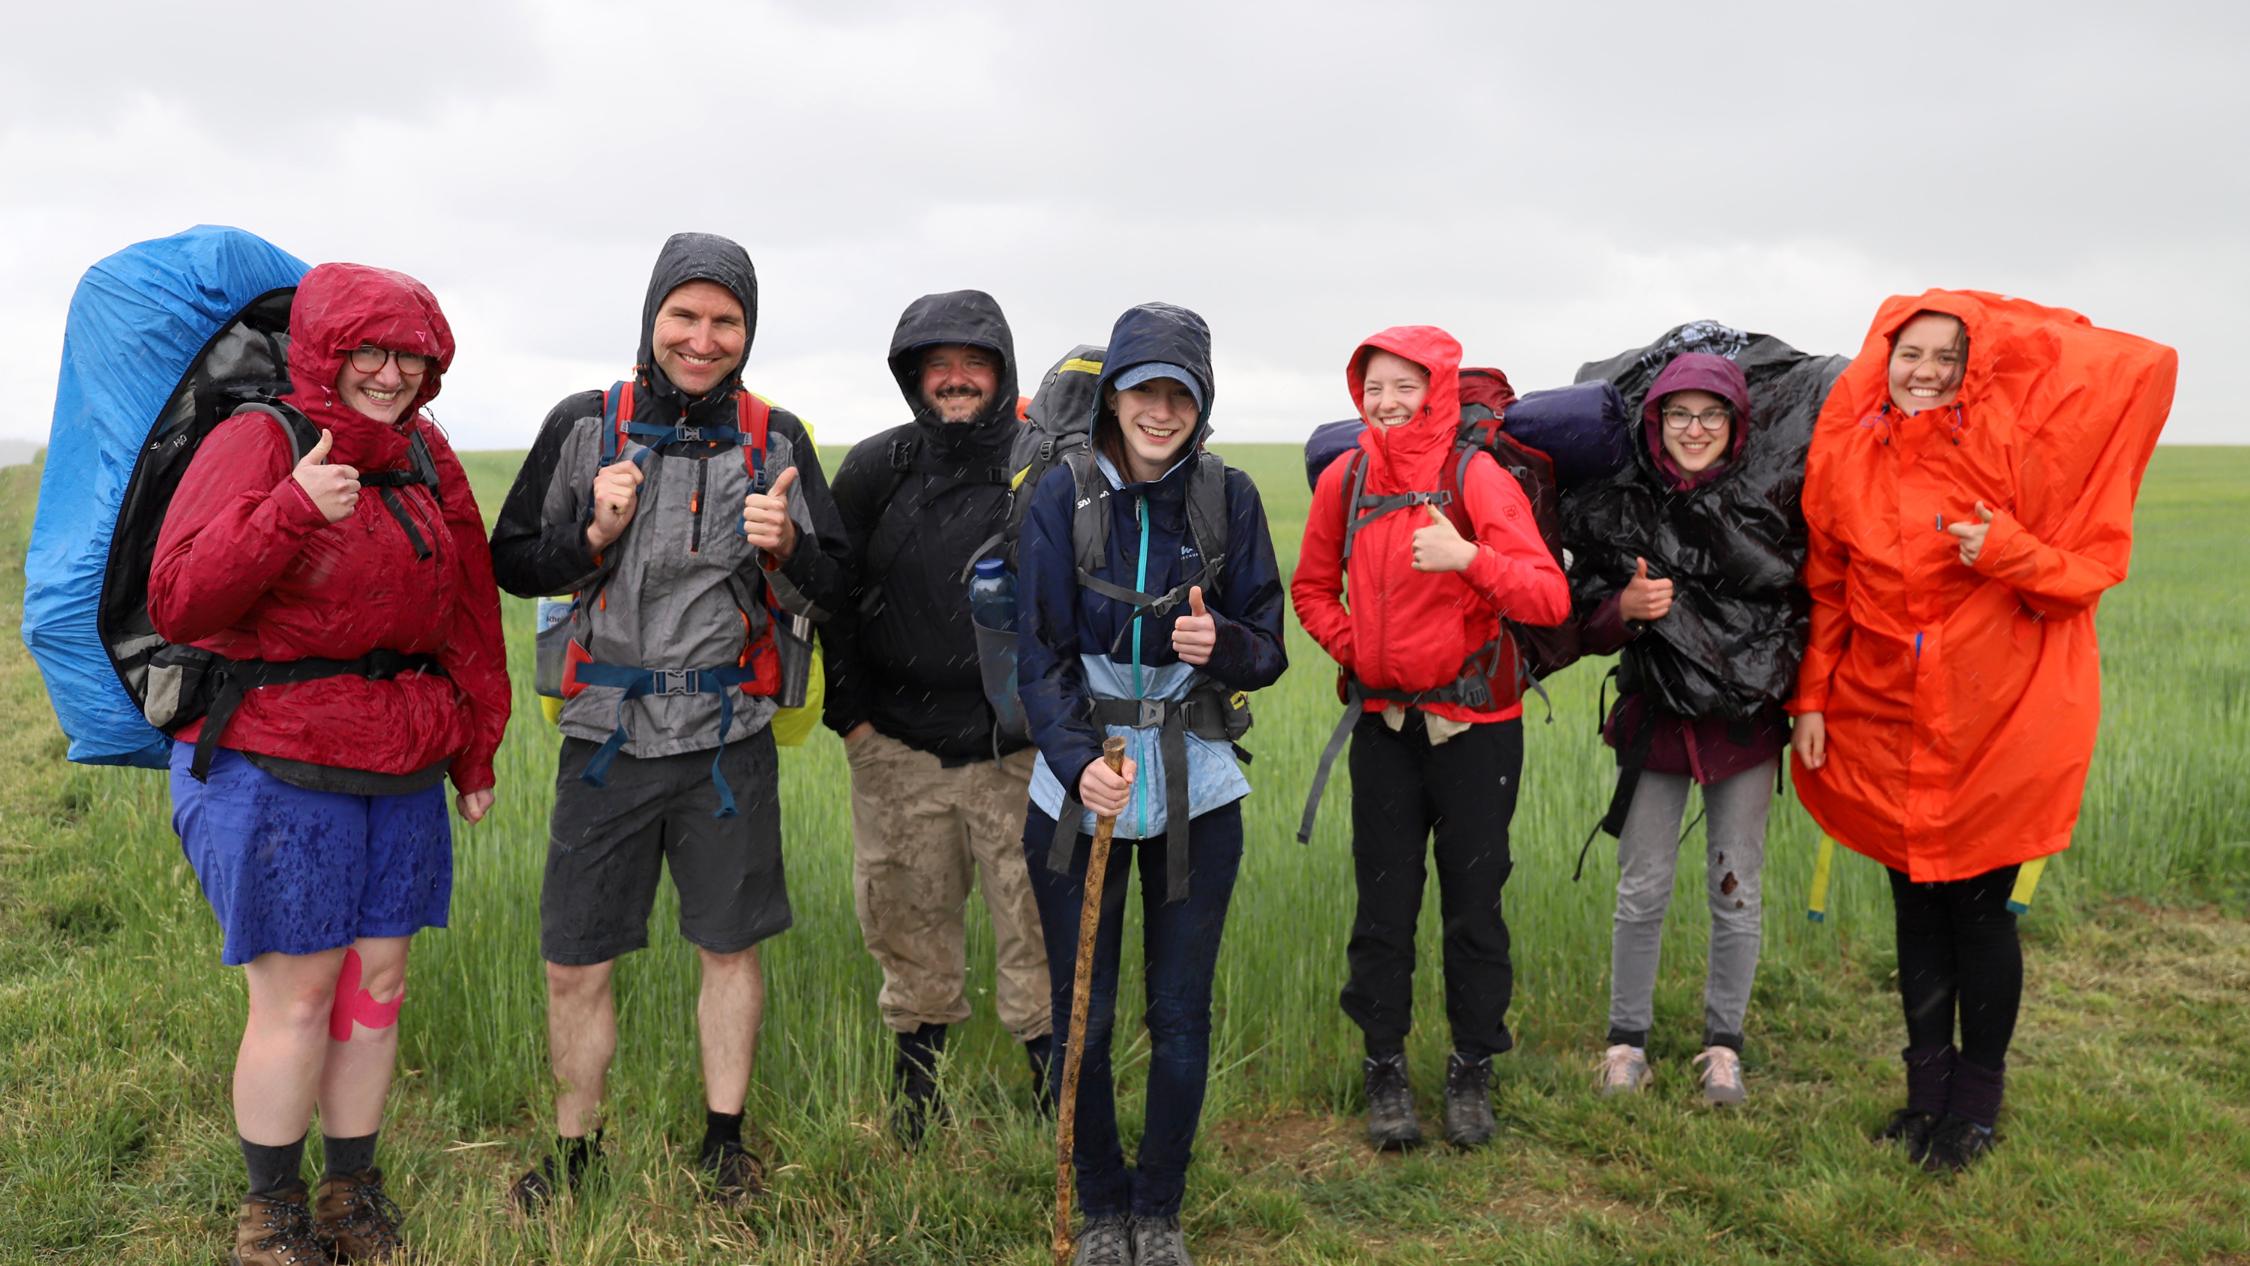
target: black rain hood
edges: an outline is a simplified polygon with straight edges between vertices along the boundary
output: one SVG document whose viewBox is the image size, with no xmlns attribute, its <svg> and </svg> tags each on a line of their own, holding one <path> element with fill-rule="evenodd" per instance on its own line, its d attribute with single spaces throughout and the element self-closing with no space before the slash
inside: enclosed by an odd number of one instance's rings
<svg viewBox="0 0 2250 1266">
<path fill-rule="evenodd" d="M 1018 378 L 1011 330 L 996 300 L 978 289 L 925 295 L 911 302 L 902 314 L 892 337 L 888 365 L 922 432 L 946 451 L 999 430 L 1011 433 L 1017 424 Z M 920 354 L 924 349 L 944 345 L 968 345 L 989 351 L 1000 359 L 1000 370 L 993 396 L 979 416 L 965 424 L 944 424 L 920 397 Z"/>
<path fill-rule="evenodd" d="M 1192 310 L 1161 302 L 1150 302 L 1128 309 L 1115 323 L 1107 345 L 1092 422 L 1091 442 L 1096 452 L 1102 452 L 1104 431 L 1116 432 L 1119 424 L 1107 398 L 1112 383 L 1129 369 L 1156 361 L 1180 366 L 1194 376 L 1202 400 L 1195 431 L 1179 451 L 1179 461 L 1193 454 L 1213 433 L 1210 420 L 1215 402 L 1215 385 L 1211 362 L 1211 337 L 1207 322 Z"/>
<path fill-rule="evenodd" d="M 636 362 L 637 376 L 666 414 L 676 414 L 686 405 L 684 421 L 692 424 L 719 423 L 731 425 L 733 414 L 732 396 L 742 386 L 742 372 L 754 341 L 758 313 L 756 280 L 753 265 L 745 250 L 731 239 L 708 233 L 684 232 L 672 235 L 660 250 L 645 297 Z M 653 355 L 653 325 L 664 299 L 681 286 L 694 281 L 708 281 L 726 288 L 743 305 L 745 320 L 743 359 L 720 384 L 700 399 L 690 400 L 656 367 Z"/>
</svg>

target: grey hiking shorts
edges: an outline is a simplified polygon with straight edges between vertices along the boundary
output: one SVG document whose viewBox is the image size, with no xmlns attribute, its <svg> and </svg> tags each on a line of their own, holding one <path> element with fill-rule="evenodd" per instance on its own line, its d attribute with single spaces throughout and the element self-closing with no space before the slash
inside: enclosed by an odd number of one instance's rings
<svg viewBox="0 0 2250 1266">
<path fill-rule="evenodd" d="M 563 738 L 541 901 L 541 953 L 546 961 L 566 966 L 602 963 L 647 945 L 647 925 L 656 895 L 660 866 L 669 866 L 680 901 L 680 932 L 689 942 L 717 953 L 736 953 L 791 927 L 793 920 L 782 868 L 776 751 L 768 728 L 757 733 L 727 745 L 720 764 L 738 807 L 737 817 L 718 819 L 710 749 L 642 760 L 621 753 L 613 762 L 604 787 L 592 787 L 579 777 L 600 745 L 576 738 Z"/>
</svg>

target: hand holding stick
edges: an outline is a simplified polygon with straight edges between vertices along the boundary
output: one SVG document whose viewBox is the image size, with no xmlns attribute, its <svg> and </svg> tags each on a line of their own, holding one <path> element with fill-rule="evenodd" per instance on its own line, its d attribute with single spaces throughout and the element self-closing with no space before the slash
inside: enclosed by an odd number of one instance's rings
<svg viewBox="0 0 2250 1266">
<path fill-rule="evenodd" d="M 1070 1230 L 1072 1177 L 1071 1164 L 1075 1131 L 1075 1109 L 1089 1001 L 1093 958 L 1099 930 L 1107 861 L 1111 846 L 1115 815 L 1097 816 L 1084 884 L 1077 950 L 1074 966 L 1072 1000 L 1057 1113 L 1058 1132 L 1054 1229 L 1052 1244 L 1057 1266 L 1066 1266 L 1074 1247 Z M 1111 736 L 1103 742 L 1102 759 L 1112 772 L 1124 773 L 1125 739 Z"/>
</svg>

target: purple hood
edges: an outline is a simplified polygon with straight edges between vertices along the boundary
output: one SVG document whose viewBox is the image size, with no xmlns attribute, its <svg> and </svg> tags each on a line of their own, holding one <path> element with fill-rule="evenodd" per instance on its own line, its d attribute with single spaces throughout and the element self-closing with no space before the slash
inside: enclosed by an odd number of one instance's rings
<svg viewBox="0 0 2250 1266">
<path fill-rule="evenodd" d="M 1740 368 L 1730 359 L 1707 353 L 1686 353 L 1673 358 L 1658 375 L 1647 394 L 1642 409 L 1644 441 L 1660 475 L 1675 489 L 1684 490 L 1705 484 L 1736 464 L 1753 423 L 1746 380 Z M 1701 390 L 1717 396 L 1729 403 L 1733 417 L 1724 459 L 1693 475 L 1682 472 L 1663 446 L 1663 425 L 1659 414 L 1666 396 L 1684 390 Z"/>
</svg>

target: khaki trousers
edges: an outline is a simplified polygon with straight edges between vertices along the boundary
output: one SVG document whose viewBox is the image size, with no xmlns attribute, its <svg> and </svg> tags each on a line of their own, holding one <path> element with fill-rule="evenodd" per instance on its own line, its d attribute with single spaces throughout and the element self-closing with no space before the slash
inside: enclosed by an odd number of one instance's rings
<svg viewBox="0 0 2250 1266">
<path fill-rule="evenodd" d="M 958 1024 L 972 1014 L 966 994 L 965 906 L 978 874 L 995 935 L 996 1011 L 1018 1042 L 1051 1032 L 1049 982 L 1040 924 L 1020 843 L 1034 758 L 1032 750 L 948 769 L 935 757 L 873 730 L 845 747 L 852 779 L 855 908 L 866 946 L 884 973 L 878 1005 L 885 1025 L 901 1033 L 925 1024 Z"/>
</svg>

